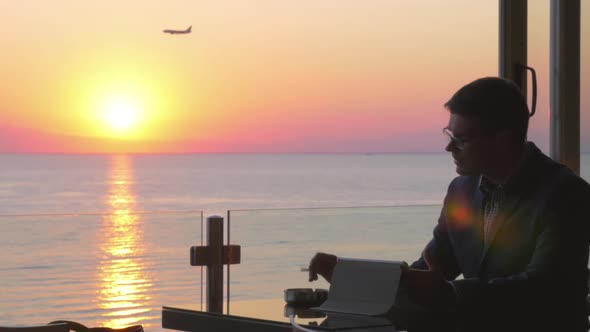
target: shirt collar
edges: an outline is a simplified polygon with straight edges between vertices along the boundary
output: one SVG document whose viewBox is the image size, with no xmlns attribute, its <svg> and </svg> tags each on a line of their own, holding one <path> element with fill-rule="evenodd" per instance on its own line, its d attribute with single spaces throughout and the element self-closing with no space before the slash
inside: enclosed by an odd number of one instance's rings
<svg viewBox="0 0 590 332">
<path fill-rule="evenodd" d="M 521 173 L 526 163 L 531 157 L 534 145 L 528 141 L 525 146 L 525 151 L 511 175 L 509 176 L 507 181 L 502 185 L 497 185 L 495 184 L 483 175 L 480 175 L 479 180 L 478 186 L 481 192 L 487 194 L 493 193 L 499 191 L 503 191 L 507 188 L 512 187 L 514 182 L 517 180 L 519 173 Z"/>
<path fill-rule="evenodd" d="M 480 175 L 479 180 L 479 184 L 478 186 L 481 192 L 485 194 L 490 194 L 502 189 L 502 185 L 497 185 L 493 183 L 486 177 L 482 175 Z"/>
</svg>

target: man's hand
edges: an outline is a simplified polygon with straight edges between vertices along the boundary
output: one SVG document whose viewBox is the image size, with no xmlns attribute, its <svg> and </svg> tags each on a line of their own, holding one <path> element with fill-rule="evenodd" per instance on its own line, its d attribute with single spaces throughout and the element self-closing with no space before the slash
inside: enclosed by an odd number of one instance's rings
<svg viewBox="0 0 590 332">
<path fill-rule="evenodd" d="M 403 284 L 407 290 L 409 300 L 414 303 L 427 307 L 436 308 L 443 308 L 455 305 L 456 299 L 455 291 L 450 283 L 448 282 L 439 268 L 433 260 L 427 250 L 424 250 L 423 256 L 430 270 L 403 269 L 402 274 Z"/>
<path fill-rule="evenodd" d="M 331 282 L 333 271 L 335 266 L 337 262 L 337 256 L 329 254 L 323 253 L 316 253 L 309 263 L 309 282 L 314 281 L 318 279 L 318 274 L 320 275 L 329 282 Z"/>
</svg>

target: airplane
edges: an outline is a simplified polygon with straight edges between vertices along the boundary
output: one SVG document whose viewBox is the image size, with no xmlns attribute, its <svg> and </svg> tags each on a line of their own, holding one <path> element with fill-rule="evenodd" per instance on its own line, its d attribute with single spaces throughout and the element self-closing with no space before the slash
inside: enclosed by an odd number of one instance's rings
<svg viewBox="0 0 590 332">
<path fill-rule="evenodd" d="M 169 29 L 163 30 L 164 33 L 175 34 L 186 34 L 191 33 L 192 27 L 193 26 L 189 26 L 186 30 L 175 30 Z"/>
</svg>

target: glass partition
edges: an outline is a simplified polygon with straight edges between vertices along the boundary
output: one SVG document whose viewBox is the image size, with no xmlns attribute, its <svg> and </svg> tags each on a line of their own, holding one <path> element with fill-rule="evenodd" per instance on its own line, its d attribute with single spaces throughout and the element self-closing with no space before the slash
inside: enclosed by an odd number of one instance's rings
<svg viewBox="0 0 590 332">
<path fill-rule="evenodd" d="M 2 265 L 0 269 L 0 282 L 3 291 L 0 300 L 0 325 L 45 324 L 51 321 L 61 319 L 78 321 L 88 326 L 121 327 L 141 323 L 147 331 L 159 328 L 162 305 L 187 304 L 202 305 L 202 268 L 189 266 L 189 247 L 202 244 L 202 211 L 188 211 L 133 213 L 121 209 L 109 214 L 27 215 L 0 215 L 0 251 L 2 255 Z"/>
<path fill-rule="evenodd" d="M 436 224 L 441 207 L 437 205 L 419 206 L 332 208 L 260 210 L 237 210 L 228 211 L 228 243 L 241 246 L 241 265 L 231 265 L 228 275 L 229 284 L 228 303 L 233 301 L 274 298 L 283 298 L 283 289 L 305 287 L 328 289 L 329 285 L 323 279 L 309 284 L 307 273 L 300 270 L 307 267 L 310 259 L 317 252 L 333 253 L 341 257 L 350 257 L 395 260 L 403 260 L 410 263 L 417 259 L 429 239 Z"/>
</svg>

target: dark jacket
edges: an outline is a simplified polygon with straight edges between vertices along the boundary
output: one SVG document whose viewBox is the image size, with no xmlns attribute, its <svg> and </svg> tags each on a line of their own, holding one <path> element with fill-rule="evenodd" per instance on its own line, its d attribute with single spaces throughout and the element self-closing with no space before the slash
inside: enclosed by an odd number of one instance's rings
<svg viewBox="0 0 590 332">
<path fill-rule="evenodd" d="M 588 256 L 590 213 L 590 185 L 566 167 L 548 158 L 533 144 L 529 142 L 529 154 L 503 189 L 506 197 L 493 224 L 491 241 L 484 243 L 483 226 L 483 213 L 484 195 L 480 189 L 480 176 L 458 176 L 450 184 L 433 238 L 426 246 L 455 288 L 457 296 L 457 312 L 464 317 L 482 317 L 491 321 L 516 320 L 554 331 L 587 331 L 589 326 L 586 297 L 588 293 Z M 421 258 L 412 264 L 412 268 L 427 269 L 425 261 Z"/>
</svg>

